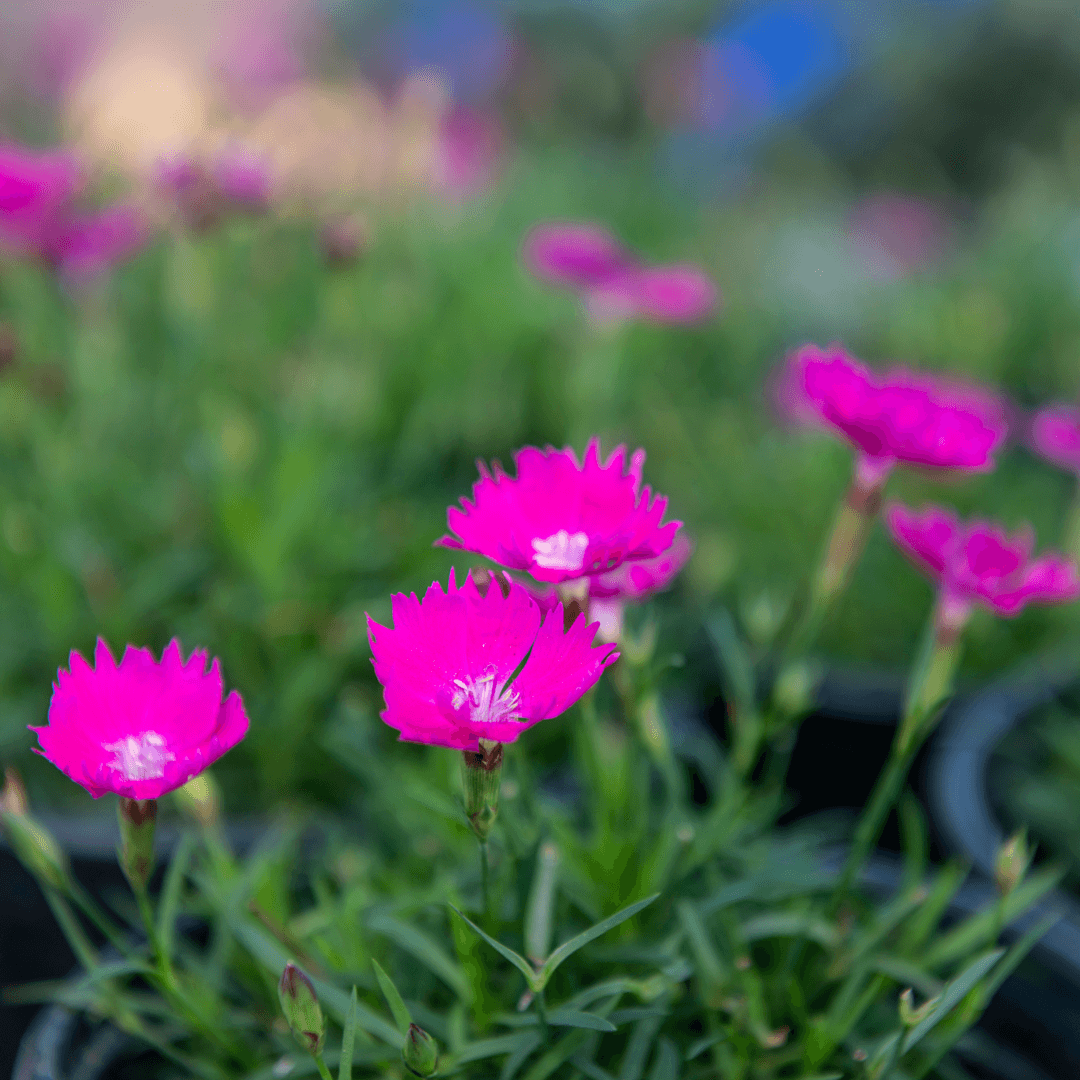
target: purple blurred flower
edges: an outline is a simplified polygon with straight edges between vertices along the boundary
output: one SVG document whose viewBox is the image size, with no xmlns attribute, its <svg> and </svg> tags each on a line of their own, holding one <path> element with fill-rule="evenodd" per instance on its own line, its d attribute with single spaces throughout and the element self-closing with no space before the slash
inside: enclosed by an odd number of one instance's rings
<svg viewBox="0 0 1080 1080">
<path fill-rule="evenodd" d="M 1045 407 L 1036 414 L 1031 429 L 1032 444 L 1039 454 L 1051 462 L 1080 476 L 1080 410 L 1074 406 L 1057 404 Z"/>
<path fill-rule="evenodd" d="M 453 198 L 462 199 L 477 194 L 490 186 L 496 175 L 502 155 L 504 139 L 502 130 L 496 121 L 471 108 L 459 106 L 451 109 L 442 122 L 436 160 L 436 184 L 441 191 Z"/>
<path fill-rule="evenodd" d="M 882 193 L 863 200 L 854 207 L 849 218 L 847 229 L 849 240 L 862 256 L 872 277 L 881 280 L 890 280 L 904 276 L 937 261 L 948 247 L 951 237 L 948 218 L 940 209 L 927 201 L 893 193 Z"/>
</svg>

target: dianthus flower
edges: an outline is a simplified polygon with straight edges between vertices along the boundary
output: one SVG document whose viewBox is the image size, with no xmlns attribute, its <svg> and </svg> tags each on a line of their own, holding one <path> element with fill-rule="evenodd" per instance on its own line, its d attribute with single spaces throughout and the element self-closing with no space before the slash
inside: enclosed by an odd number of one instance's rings
<svg viewBox="0 0 1080 1080">
<path fill-rule="evenodd" d="M 484 555 L 508 569 L 528 571 L 536 580 L 555 583 L 616 570 L 624 562 L 655 558 L 670 549 L 681 522 L 662 522 L 668 500 L 641 486 L 644 450 L 634 452 L 627 467 L 625 446 L 618 447 L 602 465 L 599 458 L 599 439 L 590 440 L 581 463 L 572 449 L 524 447 L 515 454 L 517 478 L 510 478 L 496 461 L 490 471 L 481 461 L 478 465 L 482 479 L 474 485 L 472 501 L 462 497 L 461 508 L 449 507 L 447 515 L 450 535 L 442 537 L 436 544 Z"/>
<path fill-rule="evenodd" d="M 1002 404 L 988 391 L 938 381 L 901 369 L 877 377 L 835 344 L 824 350 L 809 344 L 796 352 L 790 363 L 788 392 L 803 397 L 796 407 L 809 408 L 823 422 L 839 431 L 858 449 L 863 475 L 884 476 L 896 464 L 986 472 L 994 467 L 993 454 L 1008 432 Z"/>
<path fill-rule="evenodd" d="M 128 646 L 118 666 L 104 640 L 97 640 L 94 668 L 75 650 L 70 655 L 69 670 L 59 669 L 49 708 L 48 725 L 30 728 L 38 734 L 40 749 L 34 748 L 97 799 L 108 791 L 133 800 L 152 800 L 174 790 L 208 767 L 243 738 L 250 726 L 239 694 L 234 690 L 222 702 L 223 684 L 217 659 L 206 671 L 207 653 L 196 649 L 185 663 L 175 639 L 167 646 L 159 663 L 148 649 Z"/>
<path fill-rule="evenodd" d="M 1080 409 L 1066 405 L 1050 405 L 1039 411 L 1034 418 L 1031 431 L 1032 443 L 1040 455 L 1060 467 L 1080 475 Z"/>
<path fill-rule="evenodd" d="M 523 257 L 528 268 L 540 278 L 580 290 L 589 314 L 598 324 L 636 318 L 659 323 L 687 323 L 702 320 L 713 311 L 719 299 L 715 284 L 700 268 L 687 264 L 647 266 L 641 264 L 607 231 L 591 224 L 567 224 L 538 225 L 530 232 L 524 244 Z"/>
<path fill-rule="evenodd" d="M 10 250 L 23 256 L 35 256 L 69 276 L 77 276 L 98 271 L 137 251 L 146 241 L 147 229 L 142 213 L 132 205 L 120 203 L 95 211 L 84 211 L 75 204 L 82 185 L 82 175 L 74 156 L 64 151 L 37 152 L 11 145 L 0 147 L 0 240 Z"/>
<path fill-rule="evenodd" d="M 1029 526 L 1010 536 L 994 524 L 981 521 L 963 523 L 951 512 L 931 505 L 918 513 L 898 503 L 886 508 L 886 522 L 893 537 L 905 554 L 939 584 L 939 621 L 954 626 L 962 626 L 975 603 L 981 604 L 1000 616 L 1015 616 L 1029 603 L 1049 604 L 1070 601 L 1080 596 L 1080 573 L 1073 561 L 1053 552 L 1032 560 L 1034 537 Z"/>
<path fill-rule="evenodd" d="M 503 581 L 508 591 L 490 585 L 482 593 L 470 573 L 459 588 L 451 571 L 446 591 L 435 581 L 419 601 L 415 595 L 395 594 L 392 599 L 393 627 L 385 627 L 369 619 L 369 632 L 376 676 L 384 689 L 386 708 L 381 715 L 386 723 L 400 732 L 400 739 L 479 753 L 487 745 L 513 742 L 534 723 L 560 715 L 590 689 L 618 655 L 613 646 L 593 646 L 595 627 L 580 616 L 567 631 L 561 610 L 543 614 L 526 589 L 516 582 Z"/>
</svg>

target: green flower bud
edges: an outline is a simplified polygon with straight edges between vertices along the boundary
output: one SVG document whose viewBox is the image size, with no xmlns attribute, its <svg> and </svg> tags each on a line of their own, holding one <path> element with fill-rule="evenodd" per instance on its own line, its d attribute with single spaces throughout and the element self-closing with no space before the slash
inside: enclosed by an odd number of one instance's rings
<svg viewBox="0 0 1080 1080">
<path fill-rule="evenodd" d="M 998 851 L 995 862 L 995 880 L 999 893 L 1004 896 L 1010 894 L 1017 885 L 1023 880 L 1032 859 L 1033 853 L 1028 847 L 1026 830 L 1022 829 L 1007 840 Z"/>
<path fill-rule="evenodd" d="M 486 841 L 492 829 L 497 816 L 503 757 L 503 744 L 481 739 L 479 752 L 463 751 L 462 770 L 466 812 L 470 826 L 480 841 Z"/>
<path fill-rule="evenodd" d="M 321 1053 L 325 1038 L 325 1020 L 313 984 L 306 974 L 290 962 L 285 965 L 278 988 L 279 998 L 284 1016 L 298 1042 L 315 1057 Z"/>
<path fill-rule="evenodd" d="M 220 818 L 221 797 L 219 789 L 209 770 L 204 770 L 175 791 L 174 796 L 180 809 L 204 828 L 210 828 L 216 825 Z"/>
<path fill-rule="evenodd" d="M 416 1076 L 426 1079 L 436 1075 L 438 1060 L 438 1046 L 434 1038 L 414 1023 L 409 1026 L 402 1049 L 402 1059 L 408 1070 Z"/>
<path fill-rule="evenodd" d="M 66 892 L 70 878 L 69 866 L 65 853 L 51 834 L 30 816 L 28 799 L 22 781 L 15 769 L 8 767 L 5 771 L 5 783 L 0 795 L 0 825 L 15 855 L 31 874 L 55 888 Z"/>
<path fill-rule="evenodd" d="M 118 816 L 121 840 L 119 854 L 121 867 L 133 889 L 137 891 L 145 890 L 154 867 L 154 837 L 157 814 L 157 803 L 156 799 L 138 800 L 122 796 L 118 799 Z"/>
</svg>

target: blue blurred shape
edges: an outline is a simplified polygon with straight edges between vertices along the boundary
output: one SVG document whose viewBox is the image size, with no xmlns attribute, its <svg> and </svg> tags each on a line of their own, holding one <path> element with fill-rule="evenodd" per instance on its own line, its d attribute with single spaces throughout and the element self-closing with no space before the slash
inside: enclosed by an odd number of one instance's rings
<svg viewBox="0 0 1080 1080">
<path fill-rule="evenodd" d="M 396 5 L 395 16 L 388 33 L 387 51 L 394 67 L 403 75 L 424 68 L 436 69 L 446 78 L 457 101 L 473 101 L 487 97 L 498 88 L 506 76 L 511 57 L 512 41 L 506 26 L 490 5 L 470 0 L 406 0 Z"/>
<path fill-rule="evenodd" d="M 778 120 L 795 113 L 827 92 L 853 67 L 851 28 L 838 4 L 808 0 L 775 0 L 743 9 L 742 14 L 719 28 L 707 41 L 709 71 L 703 74 L 704 108 L 701 118 L 709 126 L 738 126 Z"/>
</svg>

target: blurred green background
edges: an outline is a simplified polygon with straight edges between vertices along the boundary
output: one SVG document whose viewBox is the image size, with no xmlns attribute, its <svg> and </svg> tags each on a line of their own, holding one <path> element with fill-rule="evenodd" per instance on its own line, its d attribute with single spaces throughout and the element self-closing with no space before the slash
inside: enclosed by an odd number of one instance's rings
<svg viewBox="0 0 1080 1080">
<path fill-rule="evenodd" d="M 746 619 L 799 593 L 850 475 L 850 450 L 823 433 L 786 428 L 775 415 L 767 380 L 792 347 L 838 340 L 871 364 L 897 363 L 983 382 L 1010 395 L 1022 437 L 1025 410 L 1080 392 L 1080 26 L 1073 5 L 1047 1 L 921 3 L 631 3 L 436 5 L 458 27 L 480 12 L 513 42 L 505 69 L 468 99 L 498 120 L 506 136 L 495 179 L 470 197 L 365 200 L 361 243 L 345 262 L 326 259 L 321 205 L 222 218 L 210 228 L 165 227 L 133 259 L 74 289 L 34 261 L 10 256 L 0 264 L 0 316 L 11 341 L 0 376 L 0 759 L 19 764 L 35 797 L 81 808 L 90 800 L 32 754 L 26 724 L 44 722 L 52 678 L 72 647 L 88 652 L 97 636 L 160 648 L 172 637 L 216 654 L 248 705 L 252 733 L 219 767 L 231 810 L 256 810 L 284 800 L 343 805 L 351 783 L 325 747 L 329 721 L 346 713 L 374 720 L 381 702 L 369 660 L 364 613 L 387 620 L 391 591 L 417 590 L 475 562 L 434 547 L 449 504 L 471 491 L 477 458 L 510 460 L 523 443 L 645 447 L 647 478 L 697 542 L 677 589 L 659 601 L 665 646 L 691 661 L 673 675 L 705 710 L 713 685 L 702 621 L 718 604 Z M 592 327 L 575 297 L 531 278 L 518 254 L 528 228 L 549 219 L 599 222 L 649 262 L 696 262 L 712 276 L 724 298 L 719 312 L 699 325 Z M 822 648 L 831 662 L 898 669 L 911 659 L 933 592 L 877 529 Z M 1076 481 L 1025 450 L 1022 438 L 1009 443 L 994 474 L 954 481 L 900 472 L 888 487 L 893 498 L 942 501 L 1013 526 L 1032 521 L 1041 546 L 1060 544 Z M 378 42 L 444 37 L 431 13 L 360 3 L 321 10 L 320 75 L 339 80 L 364 70 L 378 86 L 402 75 L 388 61 L 427 54 Z M 963 678 L 977 682 L 1080 629 L 1077 605 L 972 622 Z M 744 108 L 708 91 L 708 57 L 733 55 L 731 42 L 772 56 L 773 94 Z M 867 241 L 857 222 L 866 200 L 902 197 L 932 209 L 941 231 L 928 253 L 908 258 L 910 221 Z M 0 101 L 6 137 L 42 146 L 64 140 L 63 110 L 13 83 Z M 800 18 L 821 26 L 827 62 L 810 65 L 788 37 Z"/>
</svg>

